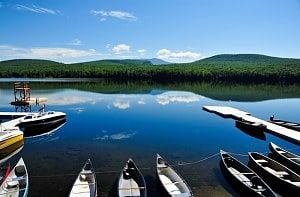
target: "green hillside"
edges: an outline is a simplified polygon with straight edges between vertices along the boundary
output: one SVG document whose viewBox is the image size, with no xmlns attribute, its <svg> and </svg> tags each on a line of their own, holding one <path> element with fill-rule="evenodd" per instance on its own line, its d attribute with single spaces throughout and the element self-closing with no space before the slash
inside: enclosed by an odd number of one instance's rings
<svg viewBox="0 0 300 197">
<path fill-rule="evenodd" d="M 202 64 L 215 65 L 213 64 L 220 65 L 253 65 L 251 66 L 260 65 L 266 66 L 269 65 L 291 65 L 296 64 L 300 65 L 300 59 L 286 58 L 281 58 L 268 56 L 264 55 L 254 54 L 221 54 L 223 55 L 218 55 L 207 58 L 194 62 L 194 64 Z"/>
<path fill-rule="evenodd" d="M 225 54 L 211 57 L 190 63 L 158 65 L 154 65 L 148 60 L 136 60 L 132 59 L 122 60 L 103 60 L 70 64 L 66 64 L 44 60 L 13 60 L 0 62 L 0 78 L 18 77 L 41 78 L 107 78 L 114 79 L 118 81 L 137 80 L 144 80 L 158 82 L 195 81 L 229 82 L 240 83 L 300 83 L 300 59 L 281 58 L 252 54 L 239 54 L 235 55 Z"/>
</svg>

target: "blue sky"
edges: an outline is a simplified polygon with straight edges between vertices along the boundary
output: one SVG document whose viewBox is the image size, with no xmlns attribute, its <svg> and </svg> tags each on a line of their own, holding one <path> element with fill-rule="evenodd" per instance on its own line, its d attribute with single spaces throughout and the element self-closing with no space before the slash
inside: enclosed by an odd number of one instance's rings
<svg viewBox="0 0 300 197">
<path fill-rule="evenodd" d="M 67 63 L 89 61 L 103 59 L 135 59 L 158 58 L 171 62 L 189 62 L 219 54 L 251 53 L 282 57 L 300 58 L 300 0 L 84 0 L 5 0 L 0 0 L 0 60 L 17 59 L 22 58 L 45 59 Z"/>
</svg>

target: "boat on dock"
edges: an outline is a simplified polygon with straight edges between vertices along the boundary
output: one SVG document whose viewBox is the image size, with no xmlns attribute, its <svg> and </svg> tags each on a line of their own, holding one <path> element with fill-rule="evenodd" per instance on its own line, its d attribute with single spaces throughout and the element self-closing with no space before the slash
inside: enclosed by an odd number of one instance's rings
<svg viewBox="0 0 300 197">
<path fill-rule="evenodd" d="M 274 116 L 271 116 L 269 122 L 270 122 L 277 125 L 282 126 L 286 128 L 292 129 L 298 131 L 300 131 L 300 123 L 292 122 L 284 120 L 278 119 L 274 119 Z"/>
<path fill-rule="evenodd" d="M 297 173 L 300 174 L 300 156 L 283 149 L 271 142 L 269 144 L 269 148 L 272 154 L 273 156 L 274 154 L 274 158 L 282 164 L 286 166 Z"/>
<path fill-rule="evenodd" d="M 0 197 L 16 196 L 21 197 L 25 197 L 28 195 L 29 185 L 28 173 L 27 172 L 26 166 L 22 158 L 21 157 L 15 166 L 10 172 L 6 179 L 3 181 L 0 187 Z"/>
<path fill-rule="evenodd" d="M 259 175 L 277 192 L 283 195 L 292 196 L 299 195 L 300 193 L 300 176 L 285 166 L 274 160 L 268 157 L 256 152 L 249 152 L 249 166 Z"/>
<path fill-rule="evenodd" d="M 97 186 L 96 175 L 91 162 L 89 158 L 84 165 L 82 169 L 79 173 L 74 183 L 70 192 L 69 197 L 96 197 L 97 195 Z"/>
<path fill-rule="evenodd" d="M 190 188 L 186 182 L 169 164 L 158 154 L 157 155 L 156 169 L 156 174 L 159 181 L 159 183 L 162 187 L 164 192 L 165 193 L 169 196 L 176 196 L 189 197 L 194 196 Z"/>
<path fill-rule="evenodd" d="M 146 185 L 144 178 L 141 172 L 134 162 L 132 158 L 129 158 L 119 177 L 118 184 L 118 196 L 120 197 L 137 196 L 141 197 L 145 197 L 147 196 L 147 192 Z"/>
<path fill-rule="evenodd" d="M 238 160 L 233 157 L 228 153 L 222 150 L 220 150 L 221 159 L 220 166 L 222 171 L 225 176 L 240 195 L 245 196 L 277 196 L 271 188 L 265 183 L 261 177 L 260 177 L 252 170 L 247 166 L 242 163 Z"/>
<path fill-rule="evenodd" d="M 236 120 L 235 122 L 235 126 L 240 130 L 248 135 L 265 141 L 266 140 L 266 136 L 264 132 L 268 129 L 266 127 L 263 123 L 257 122 L 252 122 L 244 120 Z"/>
<path fill-rule="evenodd" d="M 4 128 L 4 127 L 0 125 L 0 150 L 1 150 L 9 146 L 10 146 L 15 143 L 21 141 L 23 141 L 23 133 L 19 128 L 19 127 Z"/>
</svg>

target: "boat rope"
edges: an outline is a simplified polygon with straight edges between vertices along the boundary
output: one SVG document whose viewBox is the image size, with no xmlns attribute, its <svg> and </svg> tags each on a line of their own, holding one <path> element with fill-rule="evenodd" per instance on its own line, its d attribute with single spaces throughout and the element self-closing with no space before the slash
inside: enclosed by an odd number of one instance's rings
<svg viewBox="0 0 300 197">
<path fill-rule="evenodd" d="M 172 166 L 182 166 L 195 164 L 203 162 L 207 160 L 215 157 L 220 155 L 219 151 L 218 153 L 213 154 L 197 161 L 191 162 L 178 162 L 178 164 L 169 165 Z M 77 173 L 72 173 L 68 174 L 64 174 L 48 175 L 43 175 L 29 176 L 32 178 L 44 178 L 59 177 L 72 176 L 76 176 L 79 174 Z M 103 174 L 116 173 L 120 173 L 121 170 L 111 170 L 109 171 L 95 171 L 96 174 Z M 248 158 L 248 154 L 243 154 L 230 152 L 226 152 L 232 155 L 235 155 L 245 157 L 247 156 Z M 151 168 L 150 167 L 147 167 L 143 168 L 138 168 L 141 170 L 151 170 Z M 269 153 L 267 152 L 263 153 L 261 154 L 264 154 Z"/>
<path fill-rule="evenodd" d="M 42 175 L 30 176 L 30 178 L 50 178 L 54 177 L 52 178 L 59 177 L 74 176 L 78 176 L 78 173 L 71 173 L 69 174 L 63 174 L 47 175 Z M 121 170 L 112 170 L 110 171 L 95 171 L 95 174 L 103 174 L 116 173 L 120 173 Z M 149 170 L 152 168 L 138 168 L 141 170 Z"/>
<path fill-rule="evenodd" d="M 216 153 L 200 160 L 192 162 L 179 162 L 178 164 L 170 165 L 171 166 L 177 166 L 190 165 L 195 164 L 206 161 L 207 160 L 214 157 L 218 156 L 220 153 L 218 153 L 220 152 Z"/>
</svg>

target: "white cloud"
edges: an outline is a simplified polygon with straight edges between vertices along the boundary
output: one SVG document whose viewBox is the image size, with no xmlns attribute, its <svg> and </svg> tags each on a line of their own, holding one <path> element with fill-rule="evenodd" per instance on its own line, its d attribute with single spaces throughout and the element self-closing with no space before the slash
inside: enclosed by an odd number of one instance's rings
<svg viewBox="0 0 300 197">
<path fill-rule="evenodd" d="M 138 52 L 140 55 L 145 55 L 146 51 L 146 49 L 139 49 Z"/>
<path fill-rule="evenodd" d="M 172 92 L 168 92 L 157 96 L 156 99 L 157 102 L 162 105 L 166 105 L 172 103 L 170 102 L 175 102 L 188 103 L 195 102 L 199 101 L 199 97 L 193 94 L 187 94 Z"/>
<path fill-rule="evenodd" d="M 51 9 L 41 7 L 33 5 L 30 7 L 18 4 L 16 6 L 17 11 L 18 10 L 23 10 L 32 12 L 40 14 L 51 14 L 56 15 L 58 12 Z"/>
<path fill-rule="evenodd" d="M 125 101 L 117 100 L 113 102 L 113 106 L 120 109 L 126 109 L 130 108 L 130 102 L 129 101 Z"/>
<path fill-rule="evenodd" d="M 99 11 L 95 10 L 92 10 L 89 12 L 95 16 L 99 16 L 101 17 L 101 21 L 105 21 L 108 17 L 111 17 L 123 20 L 131 21 L 135 21 L 138 19 L 132 14 L 127 12 L 121 11 L 109 11 L 97 10 Z"/>
<path fill-rule="evenodd" d="M 115 54 L 119 54 L 126 53 L 130 52 L 130 46 L 125 44 L 120 44 L 118 45 L 113 47 L 112 50 Z"/>
<path fill-rule="evenodd" d="M 86 50 L 78 50 L 70 48 L 42 48 L 44 47 L 28 48 L 17 47 L 6 45 L 0 45 L 0 60 L 17 59 L 23 58 L 28 59 L 44 59 L 59 60 L 63 60 L 67 58 L 74 58 L 91 57 L 95 57 L 100 56 L 94 49 Z"/>
<path fill-rule="evenodd" d="M 77 39 L 72 40 L 72 43 L 71 41 L 70 45 L 79 46 L 83 45 L 82 41 L 76 38 Z"/>
<path fill-rule="evenodd" d="M 110 135 L 106 135 L 94 138 L 94 140 L 120 140 L 124 139 L 131 138 L 138 133 L 136 131 L 132 131 L 130 132 L 122 132 Z M 102 131 L 103 133 L 107 133 L 109 131 Z"/>
<path fill-rule="evenodd" d="M 165 59 L 197 59 L 201 58 L 201 54 L 188 51 L 184 52 L 171 52 L 170 50 L 166 49 L 162 49 L 158 50 L 157 54 L 156 54 L 158 58 Z"/>
</svg>

